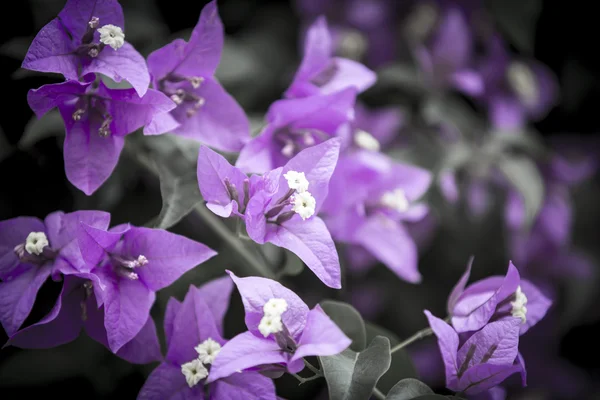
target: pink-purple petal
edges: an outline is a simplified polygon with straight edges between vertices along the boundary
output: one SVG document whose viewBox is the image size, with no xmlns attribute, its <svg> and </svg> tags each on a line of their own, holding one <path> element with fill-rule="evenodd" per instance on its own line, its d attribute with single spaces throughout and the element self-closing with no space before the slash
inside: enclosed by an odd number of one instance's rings
<svg viewBox="0 0 600 400">
<path fill-rule="evenodd" d="M 167 399 L 172 400 L 179 399 L 183 400 L 186 395 L 182 393 L 191 391 L 179 366 L 168 363 L 163 363 L 151 372 L 139 393 L 137 399 L 140 400 L 163 400 Z"/>
<path fill-rule="evenodd" d="M 232 200 L 224 180 L 228 180 L 237 190 L 239 200 L 243 203 L 245 198 L 244 196 L 243 183 L 247 176 L 237 168 L 233 166 L 221 155 L 205 146 L 201 146 L 199 150 L 197 169 L 197 175 L 200 191 L 205 201 L 216 206 L 226 207 L 230 205 Z M 223 216 L 228 216 L 226 210 L 222 211 Z"/>
<path fill-rule="evenodd" d="M 450 382 L 457 379 L 457 367 L 458 369 L 457 355 L 459 343 L 459 339 L 458 335 L 452 327 L 442 320 L 434 316 L 427 310 L 424 311 L 430 326 L 438 340 L 438 344 L 444 364 L 446 377 L 446 382 Z"/>
<path fill-rule="evenodd" d="M 232 374 L 226 378 L 221 379 L 213 383 L 211 387 L 211 394 L 216 399 L 239 400 L 278 400 L 275 391 L 275 386 L 272 379 L 266 377 L 258 373 L 250 372 Z"/>
</svg>

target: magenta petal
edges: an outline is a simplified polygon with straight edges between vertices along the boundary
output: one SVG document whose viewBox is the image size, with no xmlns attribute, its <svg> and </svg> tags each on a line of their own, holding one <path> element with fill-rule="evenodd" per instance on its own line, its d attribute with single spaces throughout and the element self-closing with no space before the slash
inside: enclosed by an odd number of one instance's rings
<svg viewBox="0 0 600 400">
<path fill-rule="evenodd" d="M 87 195 L 94 193 L 108 178 L 116 166 L 124 143 L 124 138 L 117 136 L 101 137 L 96 130 L 91 130 L 87 120 L 73 121 L 71 116 L 76 108 L 72 106 L 64 106 L 60 109 L 66 124 L 67 132 L 64 144 L 65 169 L 67 177 L 71 183 Z"/>
<path fill-rule="evenodd" d="M 520 371 L 520 365 L 515 365 L 509 366 L 505 365 L 485 364 L 479 364 L 467 370 L 463 376 L 459 379 L 459 391 L 464 391 L 465 394 L 472 395 L 477 394 L 498 385 L 511 375 Z"/>
<path fill-rule="evenodd" d="M 325 94 L 331 94 L 350 87 L 355 88 L 359 93 L 364 91 L 374 85 L 377 79 L 376 73 L 360 63 L 352 60 L 337 57 L 333 59 L 335 65 L 336 71 L 328 82 L 320 87 L 320 93 Z"/>
<path fill-rule="evenodd" d="M 0 321 L 8 336 L 12 336 L 22 324 L 32 310 L 38 291 L 51 273 L 51 264 L 48 263 L 40 267 L 25 264 L 21 264 L 22 272 L 6 281 L 0 282 L 0 314 Z"/>
<path fill-rule="evenodd" d="M 282 224 L 267 232 L 267 241 L 277 246 L 285 248 L 296 254 L 315 274 L 320 280 L 328 286 L 337 289 L 341 288 L 341 275 L 339 259 L 335 245 L 325 224 L 319 217 L 315 216 L 303 221 L 296 215 L 293 219 Z"/>
<path fill-rule="evenodd" d="M 28 90 L 27 99 L 29 105 L 36 115 L 39 118 L 55 107 L 59 107 L 65 103 L 76 100 L 79 95 L 83 95 L 91 83 L 82 83 L 76 80 L 71 81 L 67 81 L 55 84 L 50 84 L 44 85 L 36 89 Z M 72 120 L 72 112 L 68 115 L 63 115 L 63 119 L 67 119 Z"/>
<path fill-rule="evenodd" d="M 394 221 L 383 215 L 374 215 L 366 220 L 355 232 L 354 242 L 361 245 L 402 279 L 412 283 L 417 283 L 421 281 L 421 276 L 418 270 L 418 252 L 414 241 L 402 224 Z"/>
<path fill-rule="evenodd" d="M 32 232 L 45 232 L 46 230 L 43 222 L 34 217 L 18 217 L 0 222 L 0 279 L 5 281 L 15 268 L 20 264 L 19 260 L 14 252 L 14 248 L 20 244 L 25 243 L 27 236 Z"/>
<path fill-rule="evenodd" d="M 168 133 L 173 131 L 180 126 L 179 122 L 169 113 L 163 113 L 161 114 L 155 115 L 151 122 L 145 126 L 143 131 L 144 135 L 159 135 L 164 133 Z"/>
<path fill-rule="evenodd" d="M 11 337 L 7 344 L 21 348 L 35 349 L 50 348 L 74 341 L 79 335 L 83 325 L 81 303 L 84 293 L 84 288 L 80 285 L 84 282 L 81 279 L 72 277 L 66 277 L 64 283 L 60 296 L 51 311 L 42 319 L 36 323 L 21 330 Z"/>
<path fill-rule="evenodd" d="M 517 357 L 519 340 L 519 330 L 521 321 L 517 318 L 511 318 L 490 323 L 485 326 L 479 331 L 472 335 L 460 348 L 457 355 L 460 368 L 463 368 L 462 363 L 467 362 L 468 367 L 480 364 L 485 358 L 489 358 L 485 362 L 490 364 L 507 365 L 512 365 Z M 470 350 L 473 346 L 474 351 Z"/>
<path fill-rule="evenodd" d="M 61 73 L 67 80 L 77 80 L 78 76 L 78 56 L 72 53 L 76 48 L 72 43 L 68 31 L 59 19 L 53 19 L 39 31 L 31 44 L 22 64 L 21 68 L 42 72 L 52 72 Z"/>
<path fill-rule="evenodd" d="M 216 325 L 218 332 L 223 336 L 223 321 L 229 306 L 231 294 L 233 290 L 233 281 L 227 276 L 225 276 L 208 282 L 198 288 L 198 293 L 202 298 L 207 299 L 206 303 L 212 314 L 212 320 Z"/>
<path fill-rule="evenodd" d="M 176 364 L 181 365 L 199 356 L 194 348 L 204 341 L 210 338 L 221 344 L 225 342 L 221 336 L 218 327 L 208 303 L 216 300 L 215 299 L 207 298 L 195 286 L 190 286 L 185 298 L 172 322 L 172 330 L 166 359 Z"/>
<path fill-rule="evenodd" d="M 180 367 L 167 363 L 163 363 L 151 372 L 139 393 L 137 399 L 140 400 L 162 400 L 166 399 L 181 400 L 185 399 L 185 395 L 181 392 L 186 392 L 190 391 Z"/>
<path fill-rule="evenodd" d="M 552 301 L 548 298 L 535 286 L 527 280 L 522 279 L 520 282 L 521 290 L 527 297 L 527 302 L 526 306 L 527 310 L 525 323 L 521 325 L 520 330 L 521 335 L 528 331 L 533 326 L 543 318 L 552 304 Z"/>
<path fill-rule="evenodd" d="M 216 255 L 217 253 L 203 244 L 165 230 L 139 227 L 133 227 L 124 234 L 122 254 L 135 259 L 141 255 L 146 257 L 148 263 L 140 268 L 138 273 L 140 279 L 151 291 L 157 291 L 170 285 L 186 272 Z"/>
<path fill-rule="evenodd" d="M 251 332 L 245 332 L 236 336 L 224 345 L 212 364 L 210 373 L 207 379 L 207 383 L 213 382 L 219 379 L 227 377 L 239 371 L 260 365 L 266 364 L 287 363 L 287 357 L 275 341 L 256 336 Z"/>
<path fill-rule="evenodd" d="M 275 386 L 272 379 L 266 377 L 258 373 L 246 372 L 231 375 L 214 383 L 211 387 L 211 395 L 216 399 L 239 400 L 275 400 L 279 399 L 275 392 Z"/>
<path fill-rule="evenodd" d="M 447 307 L 448 315 L 452 316 L 454 307 L 456 303 L 460 296 L 463 292 L 469 279 L 474 259 L 473 255 L 469 260 L 465 271 L 457 283 L 452 290 L 448 298 Z"/>
<path fill-rule="evenodd" d="M 100 73 L 107 76 L 117 82 L 125 80 L 132 86 L 140 97 L 145 96 L 150 84 L 150 77 L 144 57 L 130 44 L 126 42 L 116 51 L 108 47 L 102 50 L 99 55 L 88 64 L 82 67 L 81 75 L 85 75 L 91 73 Z"/>
<path fill-rule="evenodd" d="M 80 39 L 86 32 L 91 16 L 98 17 L 100 26 L 108 24 L 116 25 L 124 29 L 124 18 L 122 8 L 117 0 L 93 0 L 95 1 L 68 0 L 64 7 L 58 15 L 58 19 L 62 21 L 74 39 Z"/>
<path fill-rule="evenodd" d="M 459 337 L 452 327 L 442 320 L 434 316 L 427 310 L 424 311 L 430 326 L 438 340 L 438 345 L 444 362 L 446 378 L 446 382 L 450 382 L 457 379 L 457 355 L 459 343 Z"/>
<path fill-rule="evenodd" d="M 252 277 L 240 278 L 231 272 L 227 271 L 233 281 L 236 285 L 241 295 L 245 310 L 246 316 L 245 321 L 249 330 L 258 334 L 258 325 L 260 320 L 264 314 L 263 307 L 271 298 L 281 298 L 287 301 L 288 307 L 287 311 L 283 313 L 282 320 L 293 337 L 298 338 L 306 324 L 306 320 L 309 310 L 307 305 L 296 294 L 279 283 L 270 279 L 257 277 Z"/>
<path fill-rule="evenodd" d="M 318 305 L 308 313 L 306 326 L 302 333 L 297 349 L 290 361 L 291 362 L 295 361 L 307 356 L 328 356 L 340 353 L 347 348 L 352 342 L 330 318 L 325 313 L 319 305 Z"/>
<path fill-rule="evenodd" d="M 107 229 L 110 222 L 110 216 L 109 212 L 89 210 L 82 210 L 69 213 L 57 212 L 50 213 L 44 220 L 46 227 L 48 238 L 53 249 L 62 248 L 70 243 L 75 242 L 80 228 L 81 223 L 86 224 L 94 228 L 103 229 Z"/>
<path fill-rule="evenodd" d="M 209 204 L 213 204 L 217 206 L 226 207 L 230 205 L 232 200 L 224 180 L 228 180 L 237 189 L 239 201 L 243 204 L 245 200 L 244 191 L 244 181 L 248 177 L 237 168 L 233 166 L 221 155 L 205 146 L 201 146 L 199 150 L 197 169 L 197 175 L 200 191 L 203 197 Z M 224 211 L 221 216 L 226 217 L 231 215 Z"/>
<path fill-rule="evenodd" d="M 102 261 L 107 252 L 113 251 L 117 243 L 122 239 L 122 232 L 110 232 L 105 230 L 92 227 L 84 223 L 80 223 L 79 233 L 77 237 L 82 256 L 85 261 L 88 265 L 90 269 L 94 267 Z"/>
<path fill-rule="evenodd" d="M 187 108 L 180 106 L 171 113 L 181 125 L 173 132 L 182 136 L 191 138 L 223 151 L 238 152 L 250 139 L 250 128 L 248 120 L 244 111 L 234 98 L 213 78 L 207 77 L 198 89 L 193 90 L 196 95 L 203 98 L 205 102 L 192 117 L 187 117 Z"/>
</svg>

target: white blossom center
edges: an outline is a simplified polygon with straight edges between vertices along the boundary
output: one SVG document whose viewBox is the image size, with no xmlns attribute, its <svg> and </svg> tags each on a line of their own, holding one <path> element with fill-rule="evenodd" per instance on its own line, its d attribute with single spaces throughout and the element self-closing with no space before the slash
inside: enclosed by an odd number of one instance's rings
<svg viewBox="0 0 600 400">
<path fill-rule="evenodd" d="M 187 383 L 190 388 L 194 386 L 201 380 L 208 376 L 208 371 L 199 359 L 194 359 L 194 360 L 184 364 L 181 367 L 181 372 L 185 377 Z"/>
<path fill-rule="evenodd" d="M 264 315 L 259 324 L 258 328 L 261 334 L 265 337 L 272 333 L 277 333 L 283 331 L 283 324 L 281 318 L 282 314 L 287 311 L 288 307 L 287 300 L 280 298 L 272 298 L 263 305 Z"/>
<path fill-rule="evenodd" d="M 284 177 L 287 181 L 289 188 L 295 190 L 299 193 L 307 192 L 309 183 L 305 176 L 304 172 L 299 172 L 291 170 L 284 174 Z"/>
<path fill-rule="evenodd" d="M 281 298 L 271 298 L 263 307 L 264 314 L 272 316 L 279 317 L 288 309 L 288 305 L 286 300 Z"/>
<path fill-rule="evenodd" d="M 208 338 L 202 343 L 195 347 L 195 349 L 198 354 L 198 359 L 201 363 L 206 364 L 212 364 L 212 363 L 220 351 L 222 346 L 217 342 L 212 339 L 213 338 Z"/>
<path fill-rule="evenodd" d="M 511 302 L 512 308 L 511 313 L 513 317 L 521 318 L 523 324 L 526 322 L 526 318 L 527 310 L 526 305 L 528 300 L 526 296 L 522 291 L 519 285 L 515 293 L 515 300 Z"/>
<path fill-rule="evenodd" d="M 539 97 L 539 90 L 536 77 L 531 68 L 522 62 L 515 61 L 510 64 L 507 70 L 507 78 L 509 83 L 521 101 L 526 105 L 535 105 Z"/>
<path fill-rule="evenodd" d="M 408 210 L 410 205 L 405 193 L 402 189 L 399 188 L 392 191 L 385 192 L 380 199 L 380 203 L 385 207 L 389 208 L 398 212 L 404 212 Z"/>
<path fill-rule="evenodd" d="M 369 133 L 363 130 L 358 130 L 354 136 L 354 141 L 357 146 L 367 150 L 374 151 L 380 151 L 380 144 L 378 140 L 373 136 Z"/>
<path fill-rule="evenodd" d="M 45 247 L 49 245 L 48 240 L 44 232 L 32 232 L 27 236 L 25 246 L 25 250 L 30 254 L 40 255 Z"/>
<path fill-rule="evenodd" d="M 96 30 L 100 33 L 100 42 L 104 43 L 114 49 L 115 51 L 124 45 L 124 40 L 125 36 L 121 28 L 117 26 L 111 24 L 107 24 Z"/>
<path fill-rule="evenodd" d="M 310 192 L 306 191 L 297 194 L 292 197 L 292 210 L 298 214 L 304 220 L 314 215 L 316 206 L 316 201 Z"/>
</svg>

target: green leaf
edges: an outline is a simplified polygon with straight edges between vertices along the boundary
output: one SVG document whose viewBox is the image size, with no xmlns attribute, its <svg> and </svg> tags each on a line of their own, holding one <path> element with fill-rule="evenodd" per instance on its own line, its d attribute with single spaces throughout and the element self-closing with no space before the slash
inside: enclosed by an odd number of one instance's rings
<svg viewBox="0 0 600 400">
<path fill-rule="evenodd" d="M 537 21 L 542 7 L 542 0 L 487 0 L 487 6 L 499 29 L 508 39 L 513 45 L 523 52 L 533 54 Z"/>
<path fill-rule="evenodd" d="M 525 227 L 530 227 L 540 210 L 544 200 L 544 184 L 543 179 L 534 161 L 528 158 L 520 156 L 502 158 L 497 166 L 503 174 L 514 188 L 518 191 L 521 196 L 525 206 Z"/>
<path fill-rule="evenodd" d="M 300 274 L 304 269 L 305 265 L 303 261 L 295 254 L 288 250 L 287 249 L 284 253 L 285 260 L 284 261 L 283 266 L 279 273 L 282 276 L 296 276 Z"/>
<path fill-rule="evenodd" d="M 330 400 L 368 400 L 371 396 L 372 392 L 380 377 L 389 369 L 391 360 L 390 347 L 390 342 L 386 337 L 376 336 L 367 348 L 358 354 L 349 348 L 337 355 L 324 357 L 319 357 L 324 375 L 328 385 Z"/>
<path fill-rule="evenodd" d="M 392 354 L 391 366 L 379 381 L 378 388 L 385 393 L 389 391 L 400 379 L 409 378 L 418 378 L 418 374 L 414 365 L 408 353 L 405 349 L 401 349 Z M 366 322 L 367 341 L 371 341 L 373 337 L 380 336 L 388 337 L 392 347 L 400 343 L 399 338 L 393 333 L 386 329 L 371 323 Z"/>
<path fill-rule="evenodd" d="M 195 169 L 181 176 L 177 176 L 164 165 L 156 163 L 156 167 L 159 174 L 161 195 L 162 199 L 162 208 L 154 223 L 155 228 L 167 229 L 178 223 L 181 219 L 191 212 L 196 205 L 202 200 L 197 181 Z"/>
<path fill-rule="evenodd" d="M 65 129 L 63 120 L 58 110 L 55 109 L 50 111 L 40 118 L 38 118 L 34 115 L 27 124 L 18 145 L 19 149 L 27 149 L 29 148 L 39 141 L 54 136 L 59 136 L 64 135 Z"/>
<path fill-rule="evenodd" d="M 407 378 L 400 381 L 395 385 L 392 388 L 388 393 L 385 400 L 410 400 L 424 396 L 430 395 L 434 394 L 433 390 L 424 383 L 416 379 L 412 378 Z"/>
<path fill-rule="evenodd" d="M 352 341 L 350 348 L 355 351 L 360 351 L 364 349 L 366 345 L 366 331 L 365 324 L 359 312 L 349 304 L 332 300 L 326 300 L 320 303 L 321 306 L 326 313 Z"/>
</svg>

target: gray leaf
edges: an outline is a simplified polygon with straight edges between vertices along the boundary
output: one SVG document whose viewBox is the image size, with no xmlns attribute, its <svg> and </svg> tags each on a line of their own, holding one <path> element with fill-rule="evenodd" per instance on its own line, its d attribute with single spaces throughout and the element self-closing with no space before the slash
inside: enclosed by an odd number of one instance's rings
<svg viewBox="0 0 600 400">
<path fill-rule="evenodd" d="M 352 341 L 350 348 L 355 351 L 360 351 L 364 349 L 366 345 L 366 331 L 365 324 L 359 312 L 349 304 L 337 301 L 327 300 L 320 303 L 321 306 L 328 315 Z"/>
<path fill-rule="evenodd" d="M 532 54 L 534 49 L 535 31 L 542 4 L 542 0 L 488 0 L 487 5 L 500 30 L 507 36 L 510 42 L 520 50 L 527 53 Z"/>
<path fill-rule="evenodd" d="M 65 132 L 64 122 L 59 112 L 56 109 L 49 112 L 40 118 L 38 118 L 34 115 L 25 127 L 24 132 L 17 146 L 22 149 L 27 149 L 29 148 L 39 141 L 49 137 L 63 135 Z"/>
<path fill-rule="evenodd" d="M 434 394 L 433 390 L 424 383 L 416 379 L 412 378 L 407 378 L 398 382 L 388 393 L 385 400 L 410 400 L 424 396 L 430 395 Z"/>
</svg>

